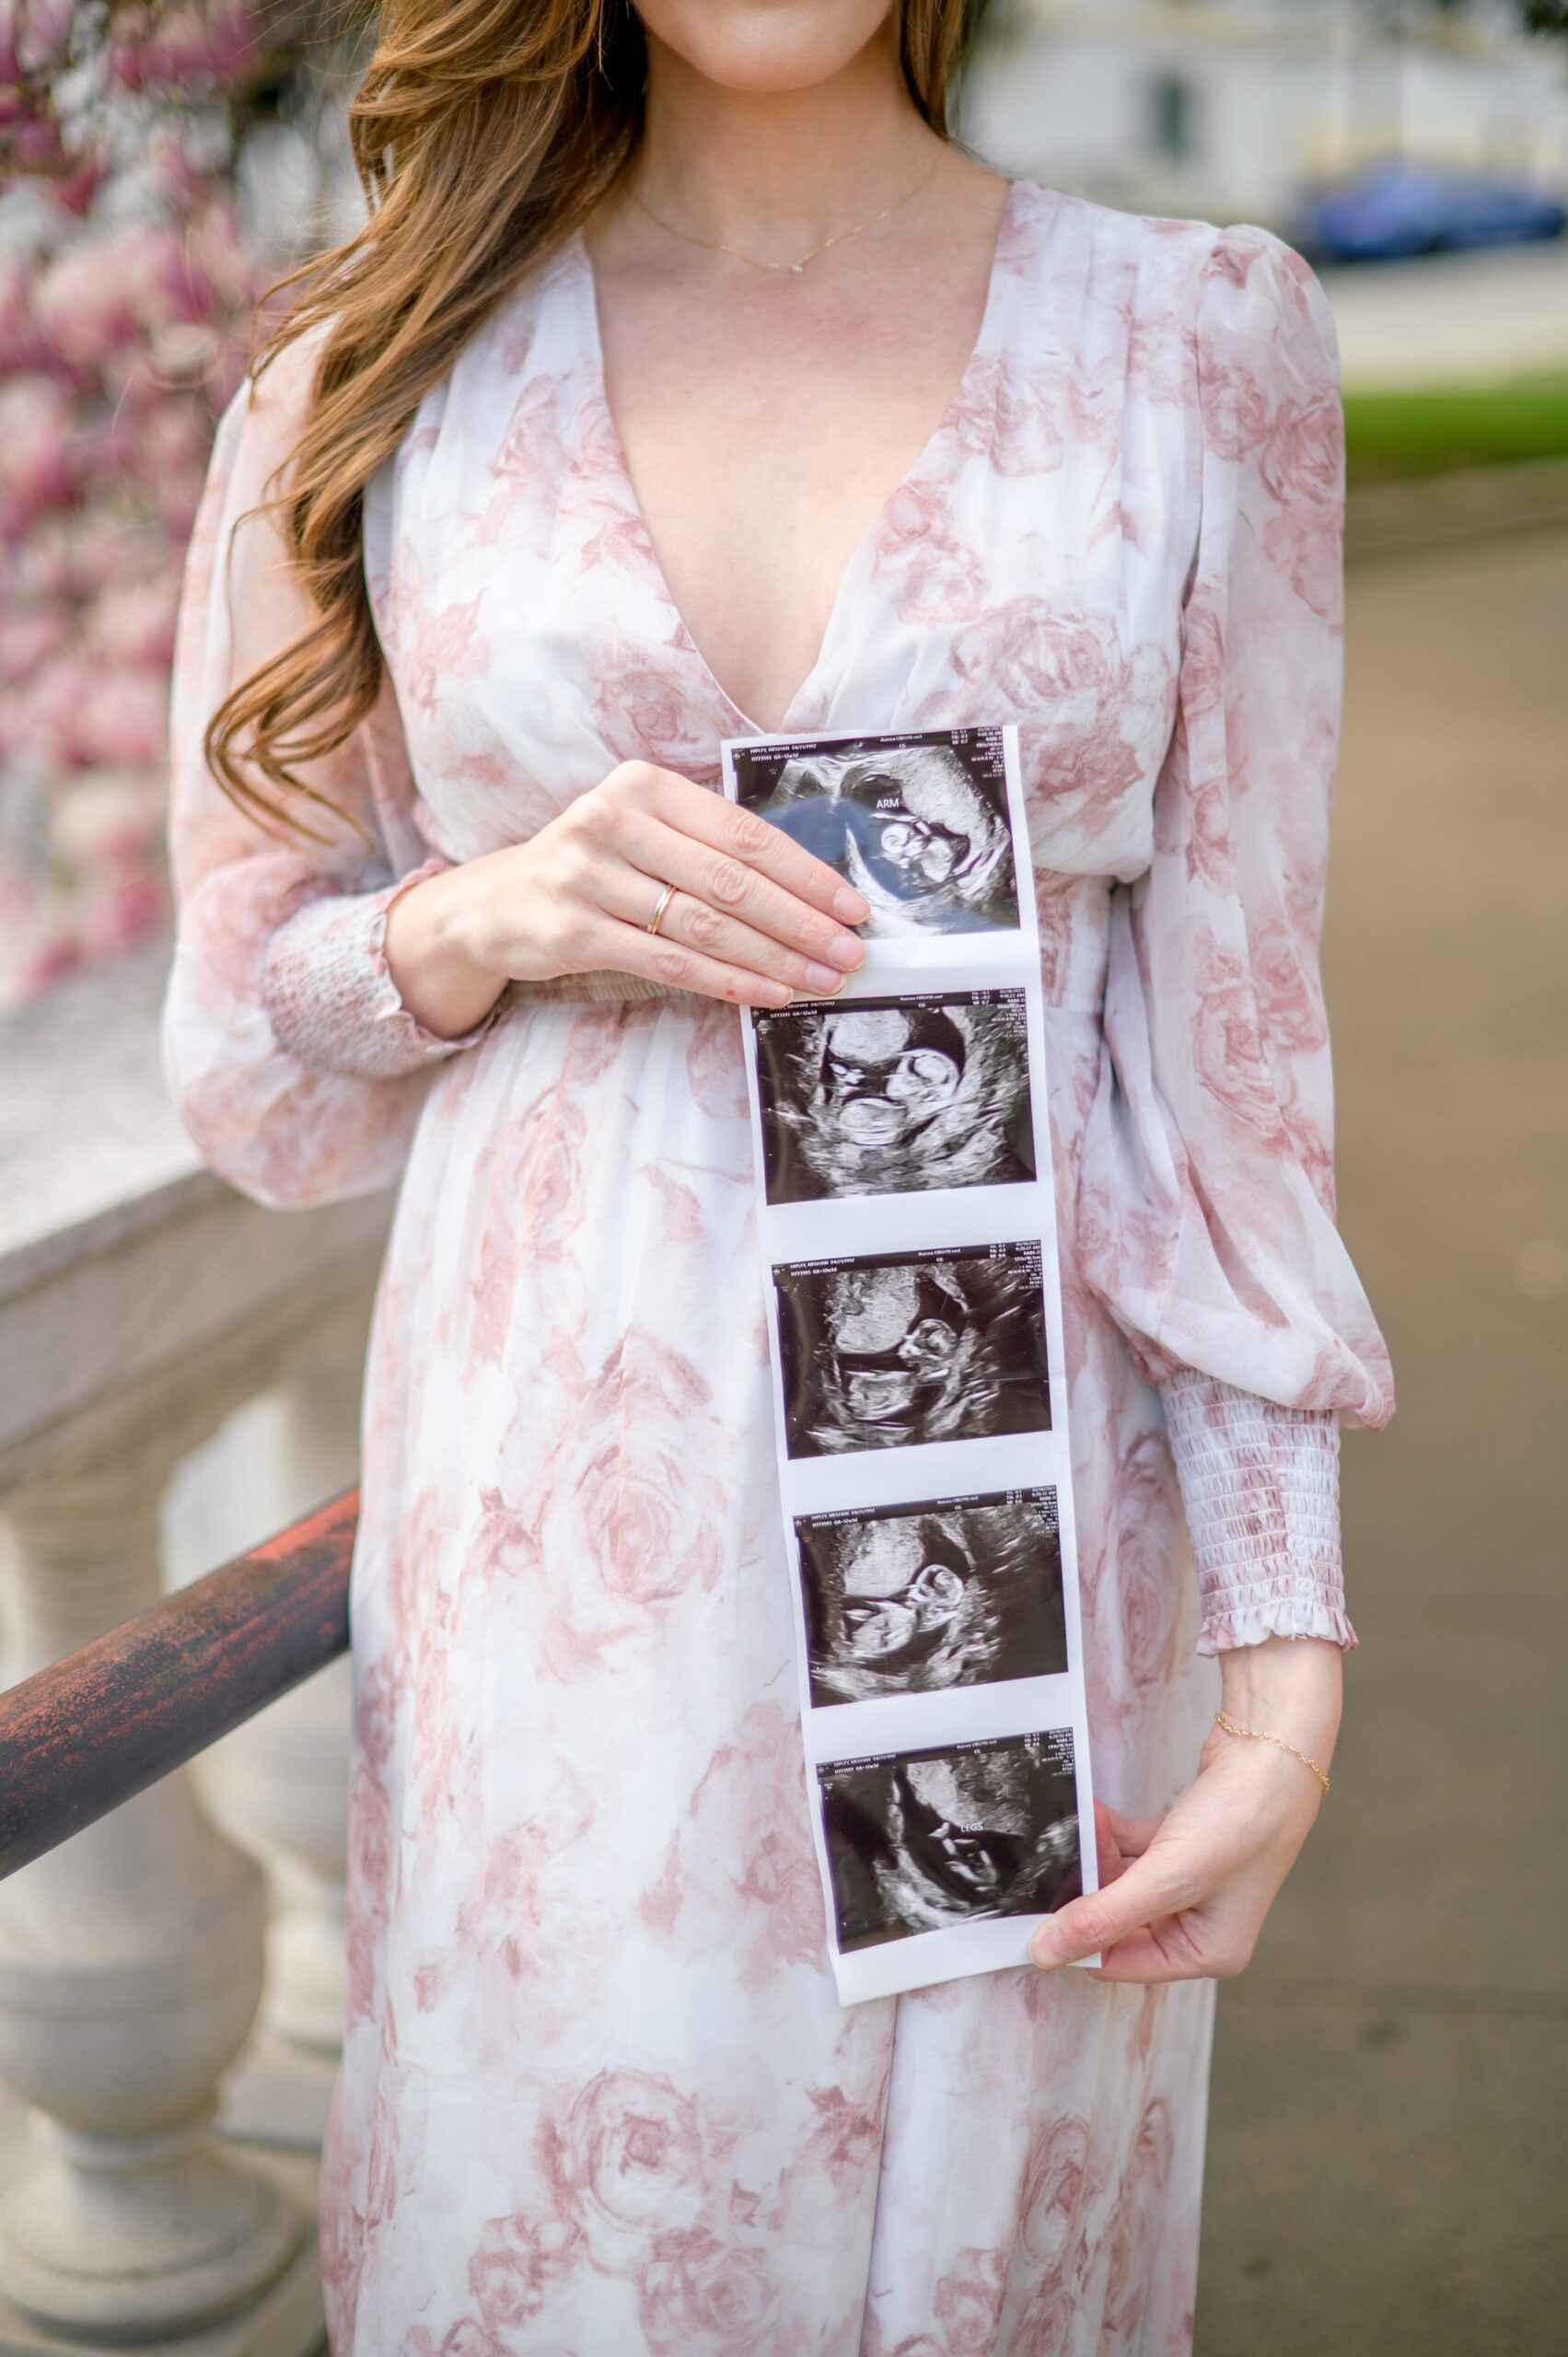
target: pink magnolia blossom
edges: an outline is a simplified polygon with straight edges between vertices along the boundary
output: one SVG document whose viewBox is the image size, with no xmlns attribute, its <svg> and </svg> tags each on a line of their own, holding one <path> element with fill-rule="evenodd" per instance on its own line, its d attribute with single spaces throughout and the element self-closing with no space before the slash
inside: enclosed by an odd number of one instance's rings
<svg viewBox="0 0 1568 2357">
<path fill-rule="evenodd" d="M 60 650 L 67 632 L 67 621 L 63 614 L 46 610 L 20 610 L 0 613 L 0 681 L 12 688 L 26 683 Z"/>
<path fill-rule="evenodd" d="M 93 603 L 86 621 L 91 642 L 111 658 L 137 668 L 162 670 L 172 658 L 180 584 L 177 576 L 167 573 L 162 578 L 106 586 Z"/>
<path fill-rule="evenodd" d="M 37 746 L 63 768 L 157 764 L 167 757 L 167 683 L 161 677 L 118 668 L 109 668 L 85 648 L 54 663 L 43 676 L 30 705 Z"/>
<path fill-rule="evenodd" d="M 161 815 L 157 784 L 129 772 L 86 772 L 60 795 L 55 810 L 54 842 L 58 854 L 77 865 L 104 871 L 127 869 L 145 862 L 156 850 Z"/>
<path fill-rule="evenodd" d="M 46 78 L 64 64 L 70 40 L 72 18 L 71 0 L 12 0 L 0 19 L 6 29 L 0 40 L 0 59 L 10 70 L 6 78 L 18 78 L 23 75 Z"/>
<path fill-rule="evenodd" d="M 0 0 L 0 170 L 34 181 L 40 199 L 29 246 L 0 250 L 0 754 L 33 776 L 54 781 L 34 872 L 0 856 L 0 908 L 30 911 L 9 928 L 0 972 L 0 1005 L 133 940 L 162 918 L 164 891 L 157 834 L 167 749 L 166 709 L 178 579 L 218 413 L 242 376 L 260 281 L 226 184 L 232 153 L 205 144 L 226 86 L 251 72 L 263 37 L 259 0 L 203 0 L 87 13 L 64 0 Z M 112 150 L 90 99 L 105 75 L 122 91 L 141 93 L 134 154 Z M 267 8 L 266 42 L 289 37 L 288 14 Z M 134 203 L 101 204 L 130 179 Z"/>
<path fill-rule="evenodd" d="M 59 122 L 51 115 L 38 114 L 20 122 L 13 134 L 12 151 L 16 165 L 24 170 L 54 180 L 67 171 L 71 162 L 62 137 Z"/>
<path fill-rule="evenodd" d="M 40 368 L 47 358 L 47 348 L 37 321 L 32 300 L 32 273 L 23 253 L 0 250 L 0 375 Z"/>
<path fill-rule="evenodd" d="M 111 877 L 87 896 L 77 926 L 77 941 L 83 963 L 92 965 L 121 956 L 157 931 L 163 916 L 164 900 L 161 876 L 150 864 L 131 874 Z M 149 795 L 155 813 L 157 805 Z"/>
<path fill-rule="evenodd" d="M 144 83 L 157 81 L 179 87 L 206 79 L 221 82 L 230 81 L 255 61 L 260 46 L 260 30 L 251 11 L 241 5 L 226 8 L 188 6 L 161 13 L 142 47 L 141 71 Z"/>
<path fill-rule="evenodd" d="M 71 498 L 77 475 L 72 449 L 72 413 L 69 395 L 63 384 L 36 372 L 0 382 L 0 513 L 5 517 L 8 536 L 25 528 L 41 513 Z"/>
<path fill-rule="evenodd" d="M 34 287 L 33 304 L 36 316 L 53 350 L 68 362 L 83 367 L 99 367 L 116 349 L 134 341 L 141 326 L 135 296 L 135 234 L 128 230 L 102 239 L 84 236 L 71 244 L 49 265 Z"/>
</svg>

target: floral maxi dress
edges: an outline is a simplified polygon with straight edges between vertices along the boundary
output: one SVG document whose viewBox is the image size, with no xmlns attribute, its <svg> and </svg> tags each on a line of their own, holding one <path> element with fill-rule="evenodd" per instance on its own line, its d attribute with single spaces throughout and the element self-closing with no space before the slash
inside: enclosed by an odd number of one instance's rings
<svg viewBox="0 0 1568 2357">
<path fill-rule="evenodd" d="M 324 2269 L 335 2357 L 1174 2357 L 1191 2346 L 1212 1992 L 1009 1971 L 842 2010 L 830 1978 L 800 1750 L 738 1016 L 711 1001 L 590 982 L 508 999 L 468 1040 L 435 1039 L 402 1009 L 380 946 L 389 900 L 430 869 L 527 839 L 621 761 L 641 756 L 716 785 L 720 738 L 755 731 L 708 671 L 662 580 L 606 402 L 591 265 L 580 237 L 557 248 L 470 342 L 366 495 L 365 566 L 387 667 L 379 703 L 314 779 L 356 821 L 320 842 L 266 834 L 225 800 L 202 757 L 209 714 L 303 620 L 261 498 L 298 433 L 317 351 L 297 345 L 225 416 L 191 559 L 179 650 L 173 839 L 181 912 L 165 1039 L 182 1113 L 215 1168 L 266 1204 L 308 1204 L 401 1181 L 367 1361 L 362 1517 L 351 1585 L 355 1699 L 346 2038 L 321 2181 Z M 1123 216 L 1019 181 L 1009 188 L 979 337 L 949 409 L 853 553 L 788 734 L 1018 723 L 1040 925 L 1090 1714 L 1098 1789 L 1124 1809 L 1156 1811 L 1189 1781 L 1214 1698 L 1211 1653 L 1282 1631 L 1350 1642 L 1337 1562 L 1337 1427 L 1391 1412 L 1386 1353 L 1333 1225 L 1329 1056 L 1316 956 L 1340 691 L 1342 460 L 1332 327 L 1311 273 L 1267 233 Z"/>
</svg>

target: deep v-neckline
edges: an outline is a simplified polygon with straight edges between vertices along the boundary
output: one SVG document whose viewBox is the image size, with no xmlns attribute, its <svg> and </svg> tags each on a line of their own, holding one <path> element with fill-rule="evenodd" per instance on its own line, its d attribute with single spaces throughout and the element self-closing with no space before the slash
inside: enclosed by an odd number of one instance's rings
<svg viewBox="0 0 1568 2357">
<path fill-rule="evenodd" d="M 636 525 L 639 546 L 653 586 L 677 625 L 683 647 L 710 693 L 735 725 L 729 733 L 747 737 L 786 736 L 803 714 L 830 663 L 851 593 L 879 542 L 896 502 L 933 467 L 968 406 L 973 381 L 988 354 L 994 331 L 1005 246 L 1019 180 L 1009 180 L 997 222 L 979 325 L 972 346 L 947 404 L 914 459 L 890 489 L 846 558 L 832 598 L 816 657 L 791 697 L 781 721 L 771 729 L 749 716 L 717 678 L 675 600 L 632 475 L 627 456 L 610 404 L 594 266 L 580 227 L 571 238 L 569 250 L 583 310 L 589 395 L 617 479 L 617 486 Z"/>
</svg>

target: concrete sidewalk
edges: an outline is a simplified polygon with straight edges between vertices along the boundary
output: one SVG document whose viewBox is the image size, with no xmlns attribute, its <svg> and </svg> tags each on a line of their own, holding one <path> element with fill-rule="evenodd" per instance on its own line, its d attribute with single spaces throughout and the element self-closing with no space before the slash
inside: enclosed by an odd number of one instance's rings
<svg viewBox="0 0 1568 2357">
<path fill-rule="evenodd" d="M 1346 1439 L 1347 1585 L 1360 1636 L 1332 1794 L 1247 1977 L 1222 1991 L 1196 2357 L 1560 2357 L 1568 2348 L 1568 1888 L 1564 1872 L 1568 1477 L 1568 533 L 1546 532 L 1373 561 L 1353 569 L 1348 707 L 1326 955 L 1339 1081 L 1342 1224 L 1393 1348 L 1400 1411 L 1387 1434 Z"/>
<path fill-rule="evenodd" d="M 1345 387 L 1359 391 L 1427 385 L 1464 384 L 1568 369 L 1568 238 L 1547 244 L 1425 257 L 1401 262 L 1326 267 L 1321 275 L 1335 316 Z"/>
</svg>

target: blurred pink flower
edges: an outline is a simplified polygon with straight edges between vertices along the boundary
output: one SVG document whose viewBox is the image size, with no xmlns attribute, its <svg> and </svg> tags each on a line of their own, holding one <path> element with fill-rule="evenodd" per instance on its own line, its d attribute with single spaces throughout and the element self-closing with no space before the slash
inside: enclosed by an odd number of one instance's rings
<svg viewBox="0 0 1568 2357">
<path fill-rule="evenodd" d="M 39 517 L 26 540 L 13 549 L 13 606 L 29 611 L 87 600 L 105 586 L 134 583 L 162 571 L 180 552 L 169 548 L 165 535 L 145 522 L 97 502 L 52 511 Z"/>
<path fill-rule="evenodd" d="M 11 52 L 15 71 L 46 78 L 64 64 L 69 45 L 73 12 L 69 0 L 14 0 L 4 13 L 9 18 Z"/>
<path fill-rule="evenodd" d="M 56 610 L 24 610 L 0 614 L 0 682 L 13 686 L 24 683 L 58 652 L 65 638 L 67 626 L 64 617 Z M 0 715 L 0 732 L 5 728 L 4 715 Z"/>
<path fill-rule="evenodd" d="M 124 230 L 102 239 L 85 236 L 70 243 L 46 269 L 34 285 L 33 308 L 41 328 L 58 354 L 78 366 L 96 367 L 119 347 L 135 339 L 140 324 L 134 298 L 134 231 Z"/>
<path fill-rule="evenodd" d="M 56 203 L 71 214 L 79 217 L 87 214 L 106 176 L 106 166 L 96 157 L 87 153 L 53 179 L 52 192 Z"/>
<path fill-rule="evenodd" d="M 226 196 L 209 194 L 209 202 L 194 215 L 190 237 L 191 259 L 226 309 L 249 312 L 264 287 L 266 277 L 245 244 L 234 209 Z"/>
<path fill-rule="evenodd" d="M 162 817 L 160 783 L 128 772 L 89 772 L 74 781 L 58 797 L 54 812 L 53 846 L 62 860 L 77 868 L 90 868 L 105 874 L 143 867 L 156 850 Z"/>
<path fill-rule="evenodd" d="M 107 586 L 93 602 L 85 624 L 89 640 L 110 658 L 137 668 L 160 669 L 172 660 L 180 581 L 172 575 L 160 579 Z"/>
<path fill-rule="evenodd" d="M 211 174 L 196 168 L 180 138 L 171 127 L 156 133 L 148 145 L 146 169 L 148 192 L 182 218 L 191 216 L 214 201 L 214 186 Z"/>
<path fill-rule="evenodd" d="M 110 445 L 115 467 L 159 498 L 174 476 L 200 481 L 204 472 L 211 435 L 211 417 L 181 391 L 127 404 L 116 422 Z"/>
<path fill-rule="evenodd" d="M 167 757 L 168 690 L 166 678 L 120 669 L 105 672 L 95 666 L 91 686 L 77 718 L 78 758 L 85 762 L 160 764 Z"/>
<path fill-rule="evenodd" d="M 0 250 L 0 375 L 38 368 L 46 356 L 46 346 L 40 331 L 32 302 L 32 271 L 21 251 Z"/>
<path fill-rule="evenodd" d="M 82 961 L 75 926 L 63 902 L 54 895 L 48 901 L 28 889 L 20 878 L 0 877 L 0 1005 L 31 996 L 75 970 Z"/>
<path fill-rule="evenodd" d="M 243 374 L 261 276 L 242 233 L 227 181 L 232 154 L 200 126 L 221 123 L 225 86 L 250 74 L 261 51 L 298 30 L 266 0 L 174 0 L 87 11 L 66 0 L 0 0 L 0 177 L 31 179 L 30 247 L 0 250 L 0 752 L 41 783 L 45 795 L 39 847 L 0 860 L 0 1006 L 138 937 L 166 918 L 160 832 L 166 789 L 168 680 L 183 550 L 201 492 L 216 416 Z M 122 91 L 140 92 L 134 156 L 110 145 L 93 99 L 105 74 Z M 99 204 L 123 182 L 134 182 L 133 203 Z"/>
<path fill-rule="evenodd" d="M 10 142 L 10 160 L 15 169 L 52 176 L 67 169 L 69 161 L 62 141 L 59 125 L 52 115 L 24 114 L 12 127 Z"/>
<path fill-rule="evenodd" d="M 67 650 L 45 669 L 31 695 L 20 699 L 29 737 L 38 757 L 63 770 L 159 763 L 167 752 L 168 681 L 160 676 L 117 668 L 106 669 L 101 658 L 80 647 Z"/>
<path fill-rule="evenodd" d="M 160 81 L 179 86 L 205 79 L 228 81 L 254 61 L 261 48 L 260 29 L 247 7 L 237 6 L 224 9 L 194 6 L 172 9 L 159 17 L 142 46 L 142 73 L 144 81 Z"/>
<path fill-rule="evenodd" d="M 87 895 L 76 927 L 76 946 L 83 962 L 93 963 L 122 954 L 157 929 L 166 915 L 166 896 L 160 874 L 150 866 L 132 875 L 115 877 Z"/>
<path fill-rule="evenodd" d="M 29 373 L 0 382 L 0 511 L 6 517 L 7 539 L 17 532 L 44 510 L 70 499 L 76 485 L 72 451 L 72 403 L 64 385 L 40 373 Z"/>
<path fill-rule="evenodd" d="M 38 761 L 57 770 L 77 767 L 81 758 L 76 723 L 90 690 L 93 664 L 74 641 L 66 641 L 15 701 L 13 712 L 20 745 Z"/>
</svg>

